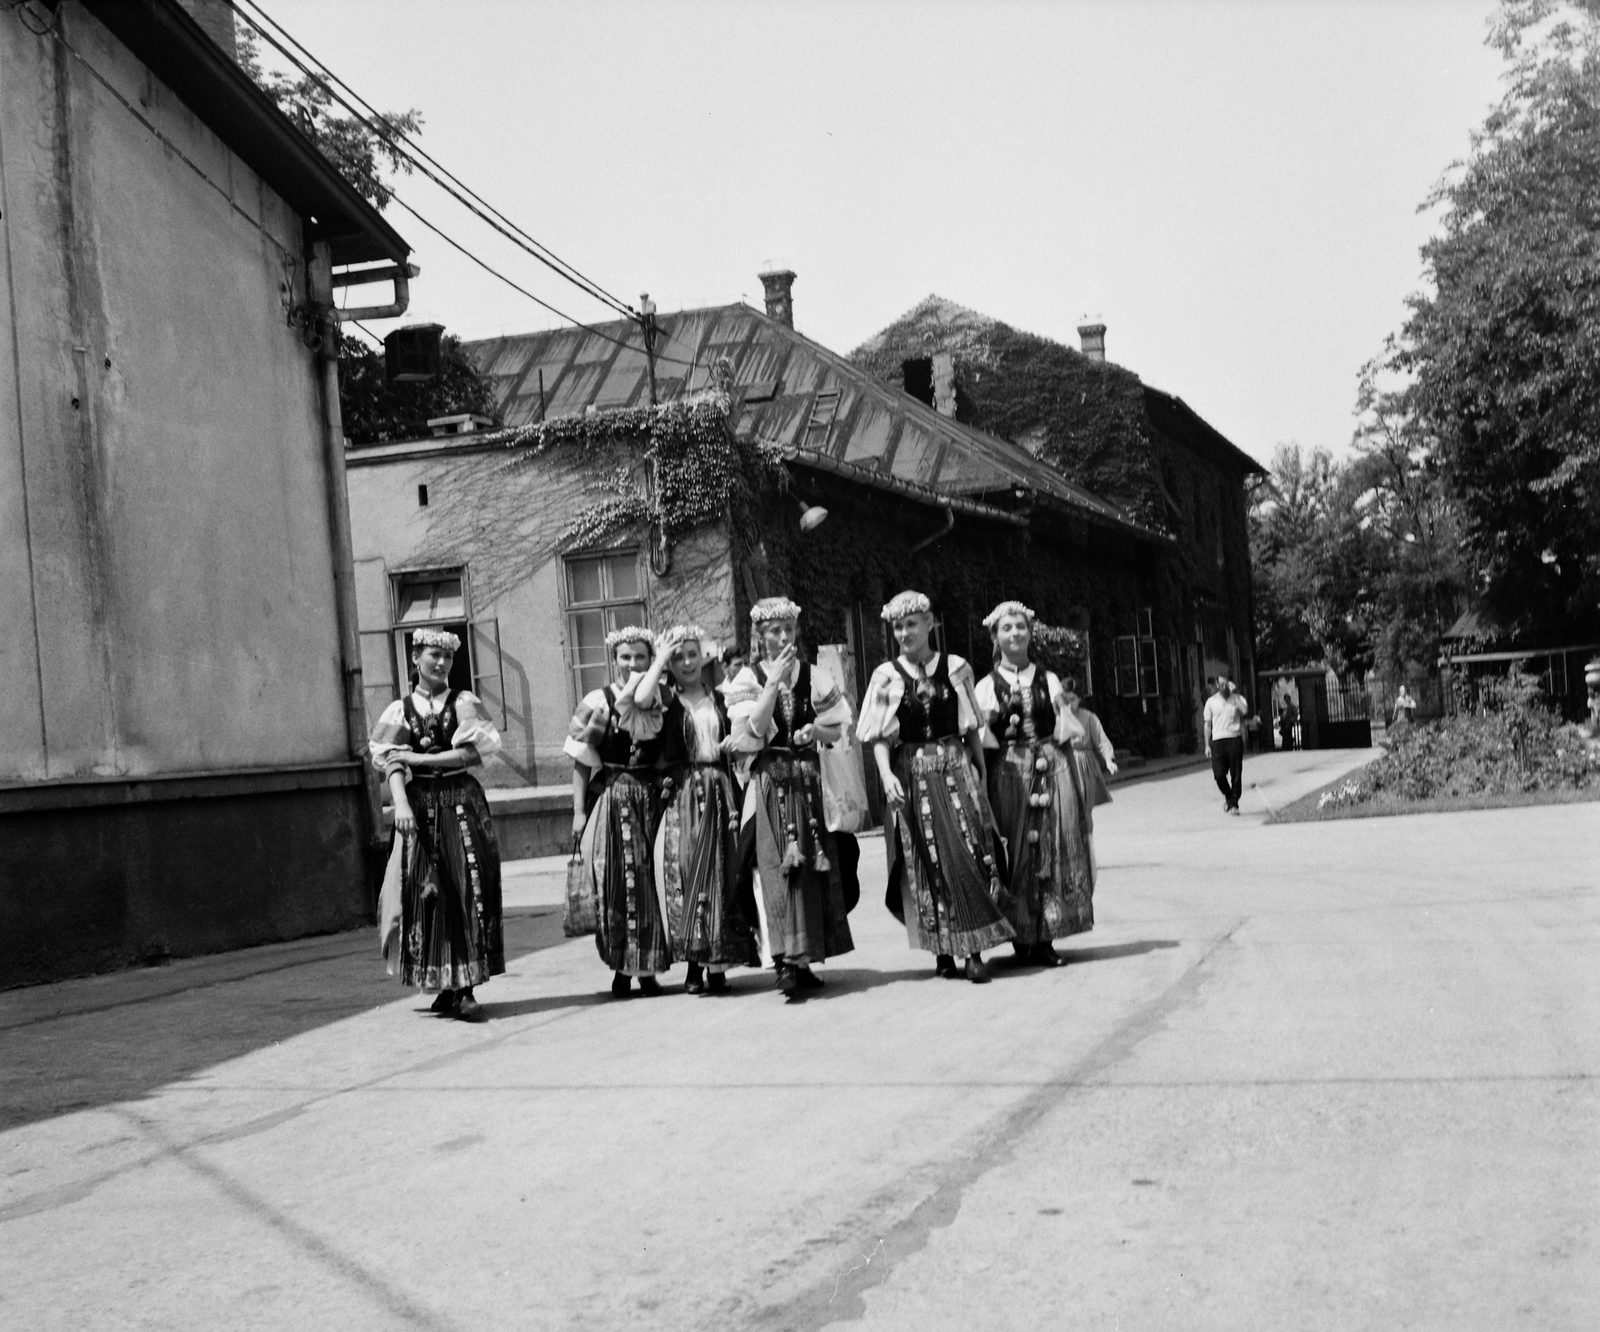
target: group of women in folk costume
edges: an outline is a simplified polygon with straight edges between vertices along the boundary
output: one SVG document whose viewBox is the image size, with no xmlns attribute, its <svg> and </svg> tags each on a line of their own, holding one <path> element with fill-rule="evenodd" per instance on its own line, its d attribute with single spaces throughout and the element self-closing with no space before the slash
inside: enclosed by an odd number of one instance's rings
<svg viewBox="0 0 1600 1332">
<path fill-rule="evenodd" d="M 1093 804 L 1107 799 L 1088 730 L 1075 711 L 1075 697 L 1061 680 L 1029 659 L 1034 615 L 1018 602 L 1003 602 L 985 620 L 995 645 L 994 668 L 979 683 L 964 659 L 933 649 L 934 616 L 927 596 L 905 591 L 882 608 L 900 652 L 896 659 L 878 667 L 871 678 L 858 727 L 859 738 L 873 749 L 891 816 L 886 833 L 889 874 L 887 905 L 905 923 L 910 945 L 935 953 L 937 974 L 984 984 L 990 977 L 981 953 L 1006 940 L 1026 962 L 1061 965 L 1052 940 L 1092 928 L 1095 867 L 1090 843 Z M 1093 762 L 1098 791 L 1091 786 L 1084 765 Z"/>
<path fill-rule="evenodd" d="M 386 707 L 371 735 L 369 754 L 393 796 L 395 835 L 390 870 L 380 904 L 380 932 L 385 952 L 403 983 L 437 994 L 430 1011 L 470 1022 L 485 1017 L 474 988 L 505 970 L 498 847 L 484 791 L 467 770 L 500 747 L 500 736 L 474 693 L 450 689 L 449 677 L 460 639 L 444 630 L 421 629 L 412 636 L 412 655 L 415 677 L 409 694 Z"/>
<path fill-rule="evenodd" d="M 837 683 L 799 651 L 799 607 L 785 598 L 765 598 L 752 607 L 753 659 L 717 692 L 704 682 L 703 633 L 679 625 L 661 637 L 634 625 L 607 636 L 614 683 L 583 697 L 564 749 L 574 760 L 574 828 L 595 898 L 598 953 L 613 973 L 612 994 L 660 994 L 659 975 L 684 960 L 690 993 L 723 993 L 731 967 L 773 964 L 777 989 L 793 997 L 824 984 L 811 967 L 853 949 L 837 844 L 825 821 L 818 747 L 838 741 L 851 718 Z M 874 756 L 888 806 L 886 906 L 904 923 L 911 947 L 935 953 L 937 974 L 987 982 L 984 952 L 1007 940 L 1030 963 L 1060 965 L 1051 941 L 1093 926 L 1092 806 L 1109 799 L 1099 773 L 1111 750 L 1097 721 L 1078 707 L 1073 684 L 1030 660 L 1034 614 L 1018 602 L 1002 602 L 985 620 L 995 644 L 993 670 L 978 682 L 968 661 L 933 646 L 934 616 L 927 596 L 906 591 L 882 608 L 899 653 L 873 672 L 856 732 Z M 431 1011 L 471 1021 L 484 1016 L 473 989 L 504 969 L 498 852 L 485 796 L 467 770 L 499 746 L 499 736 L 474 695 L 447 685 L 458 639 L 425 629 L 414 636 L 415 687 L 388 707 L 373 734 L 371 752 L 395 799 L 397 888 L 384 919 L 403 981 L 438 994 Z"/>
<path fill-rule="evenodd" d="M 788 993 L 822 984 L 809 967 L 851 946 L 828 836 L 823 828 L 815 744 L 837 738 L 848 717 L 835 686 L 799 659 L 792 646 L 798 609 L 763 601 L 752 615 L 759 638 L 772 646 L 727 684 L 724 698 L 704 684 L 703 634 L 691 625 L 669 630 L 658 645 L 648 629 L 619 629 L 607 639 L 618 682 L 586 696 L 574 718 L 565 751 L 574 758 L 574 827 L 596 897 L 598 950 L 614 973 L 612 993 L 627 995 L 636 976 L 643 994 L 661 993 L 657 976 L 677 961 L 687 961 L 689 993 L 723 993 L 729 968 L 774 962 L 778 987 Z"/>
<path fill-rule="evenodd" d="M 658 641 L 648 629 L 632 626 L 613 632 L 606 641 L 618 682 L 585 696 L 574 718 L 565 751 L 574 759 L 574 828 L 595 895 L 598 954 L 613 971 L 612 994 L 627 997 L 636 977 L 642 994 L 660 994 L 659 975 L 681 959 L 689 963 L 688 990 L 692 993 L 724 992 L 728 968 L 758 963 L 752 911 L 740 886 L 737 856 L 738 802 L 727 754 L 730 726 L 726 705 L 703 682 L 703 635 L 695 626 L 675 626 Z"/>
<path fill-rule="evenodd" d="M 784 599 L 766 599 L 752 610 L 756 665 L 743 667 L 719 694 L 704 684 L 703 634 L 691 625 L 667 631 L 658 645 L 650 631 L 635 626 L 616 631 L 607 639 L 618 682 L 586 696 L 574 718 L 565 751 L 574 758 L 574 828 L 597 902 L 597 948 L 614 973 L 612 993 L 626 996 L 636 976 L 642 993 L 660 994 L 658 975 L 677 961 L 687 961 L 689 993 L 723 993 L 729 968 L 773 963 L 777 988 L 790 995 L 822 985 L 811 966 L 852 948 L 833 839 L 824 824 L 817 745 L 838 739 L 850 716 L 835 682 L 800 658 L 796 641 L 799 608 Z"/>
</svg>

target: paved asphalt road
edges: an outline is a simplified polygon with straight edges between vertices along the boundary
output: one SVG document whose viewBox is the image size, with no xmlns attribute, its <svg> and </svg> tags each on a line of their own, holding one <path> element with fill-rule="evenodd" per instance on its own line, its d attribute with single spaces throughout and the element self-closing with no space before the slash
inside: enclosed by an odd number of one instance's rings
<svg viewBox="0 0 1600 1332">
<path fill-rule="evenodd" d="M 1072 965 L 1054 972 L 1000 968 L 990 987 L 937 980 L 881 906 L 882 842 L 865 840 L 856 952 L 829 965 L 820 997 L 789 1005 L 749 972 L 730 997 L 611 1001 L 590 941 L 560 938 L 557 869 L 530 861 L 513 875 L 510 973 L 481 992 L 495 1020 L 477 1027 L 433 1019 L 382 975 L 366 931 L 0 995 L 0 1327 L 22 1329 L 918 1329 L 1590 1329 L 1600 1325 L 1600 967 L 1600 805 L 1579 805 L 1322 824 L 1270 825 L 1263 815 L 1365 757 L 1337 752 L 1251 759 L 1244 819 L 1226 819 L 1205 772 L 1125 786 L 1099 815 L 1098 928 L 1068 944 Z"/>
</svg>

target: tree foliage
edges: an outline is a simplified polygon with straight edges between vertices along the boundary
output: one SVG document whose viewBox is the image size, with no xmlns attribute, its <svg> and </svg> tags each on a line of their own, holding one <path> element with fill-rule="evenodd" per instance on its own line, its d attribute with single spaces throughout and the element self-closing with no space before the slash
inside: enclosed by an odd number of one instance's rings
<svg viewBox="0 0 1600 1332">
<path fill-rule="evenodd" d="M 1341 674 L 1366 669 L 1372 664 L 1369 595 L 1373 558 L 1367 535 L 1351 502 L 1349 470 L 1339 467 L 1327 450 L 1302 451 L 1297 445 L 1282 445 L 1276 450 L 1269 478 L 1253 492 L 1250 514 L 1252 564 L 1256 572 L 1257 649 L 1261 664 L 1269 668 L 1326 664 Z"/>
<path fill-rule="evenodd" d="M 1389 364 L 1414 378 L 1403 406 L 1459 513 L 1460 536 L 1472 559 L 1485 607 L 1510 630 L 1560 635 L 1594 619 L 1600 596 L 1600 148 L 1600 0 L 1504 0 L 1490 39 L 1507 61 L 1506 92 L 1474 138 L 1470 154 L 1453 168 L 1428 201 L 1442 208 L 1441 233 L 1422 250 L 1433 291 L 1417 296 Z"/>
<path fill-rule="evenodd" d="M 1254 491 L 1249 517 L 1260 661 L 1268 668 L 1325 665 L 1344 676 L 1374 669 L 1391 676 L 1435 666 L 1441 634 L 1461 610 L 1462 569 L 1453 511 L 1417 434 L 1416 419 L 1405 411 L 1405 395 L 1378 390 L 1368 369 L 1362 392 L 1363 411 L 1354 457 L 1340 463 L 1328 451 L 1279 446 L 1268 480 Z"/>
<path fill-rule="evenodd" d="M 255 32 L 242 23 L 237 29 L 237 59 L 240 66 L 270 97 L 360 194 L 381 210 L 393 195 L 384 179 L 385 171 L 410 173 L 413 168 L 401 149 L 400 136 L 420 134 L 423 119 L 419 110 L 382 114 L 376 125 L 335 111 L 333 98 L 325 82 L 303 74 L 297 78 L 263 67 Z"/>
<path fill-rule="evenodd" d="M 467 412 L 490 413 L 494 409 L 490 386 L 473 361 L 462 352 L 459 338 L 447 335 L 441 341 L 441 373 L 429 382 L 388 384 L 383 353 L 357 337 L 341 334 L 339 353 L 340 400 L 345 434 L 352 443 L 365 444 L 426 437 L 428 419 Z"/>
</svg>

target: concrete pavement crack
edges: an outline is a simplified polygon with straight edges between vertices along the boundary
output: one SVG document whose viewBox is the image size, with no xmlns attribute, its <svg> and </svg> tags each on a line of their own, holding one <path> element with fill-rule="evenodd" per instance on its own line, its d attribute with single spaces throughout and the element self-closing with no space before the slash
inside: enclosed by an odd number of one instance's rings
<svg viewBox="0 0 1600 1332">
<path fill-rule="evenodd" d="M 969 1189 L 986 1175 L 1010 1161 L 1023 1137 L 1049 1112 L 1093 1077 L 1123 1061 L 1171 1016 L 1194 998 L 1205 981 L 1207 965 L 1247 921 L 1237 917 L 1171 985 L 1128 1017 L 1071 1067 L 1063 1078 L 1037 1087 L 989 1124 L 952 1167 L 932 1169 L 933 1186 L 910 1210 L 886 1228 L 880 1224 L 884 1215 L 905 1209 L 907 1189 L 892 1189 L 869 1200 L 833 1230 L 840 1248 L 849 1247 L 854 1267 L 822 1274 L 792 1299 L 752 1308 L 747 1296 L 727 1301 L 711 1321 L 776 1332 L 818 1332 L 834 1324 L 858 1321 L 866 1315 L 865 1292 L 886 1282 L 899 1266 L 926 1247 L 934 1231 L 954 1223 Z M 813 1241 L 776 1268 L 815 1265 L 818 1248 L 836 1248 Z M 870 1264 L 859 1263 L 859 1255 L 870 1249 L 874 1257 Z"/>
</svg>

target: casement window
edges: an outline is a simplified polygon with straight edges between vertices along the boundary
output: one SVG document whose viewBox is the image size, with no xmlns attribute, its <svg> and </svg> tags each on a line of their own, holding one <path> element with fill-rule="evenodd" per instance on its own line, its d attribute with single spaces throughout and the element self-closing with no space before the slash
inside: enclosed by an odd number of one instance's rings
<svg viewBox="0 0 1600 1332">
<path fill-rule="evenodd" d="M 604 640 L 607 633 L 629 625 L 649 626 L 648 613 L 643 591 L 638 549 L 564 559 L 567 646 L 566 650 L 576 699 L 610 683 L 611 672 Z"/>
<path fill-rule="evenodd" d="M 1121 697 L 1138 697 L 1140 692 L 1139 685 L 1139 640 L 1136 635 L 1122 635 L 1114 639 L 1114 669 L 1117 695 Z"/>
<path fill-rule="evenodd" d="M 411 657 L 414 633 L 421 628 L 438 628 L 454 634 L 461 642 L 451 669 L 450 688 L 475 692 L 494 712 L 503 709 L 503 678 L 498 617 L 474 617 L 471 613 L 469 584 L 465 567 L 397 572 L 390 576 L 391 602 L 388 628 L 361 630 L 363 676 L 369 716 L 373 722 L 387 704 L 409 686 L 412 669 Z"/>
<path fill-rule="evenodd" d="M 1135 618 L 1136 633 L 1117 637 L 1114 644 L 1114 659 L 1117 694 L 1122 697 L 1156 698 L 1162 694 L 1163 669 L 1161 649 L 1153 631 L 1153 615 L 1150 607 L 1140 609 Z"/>
</svg>

